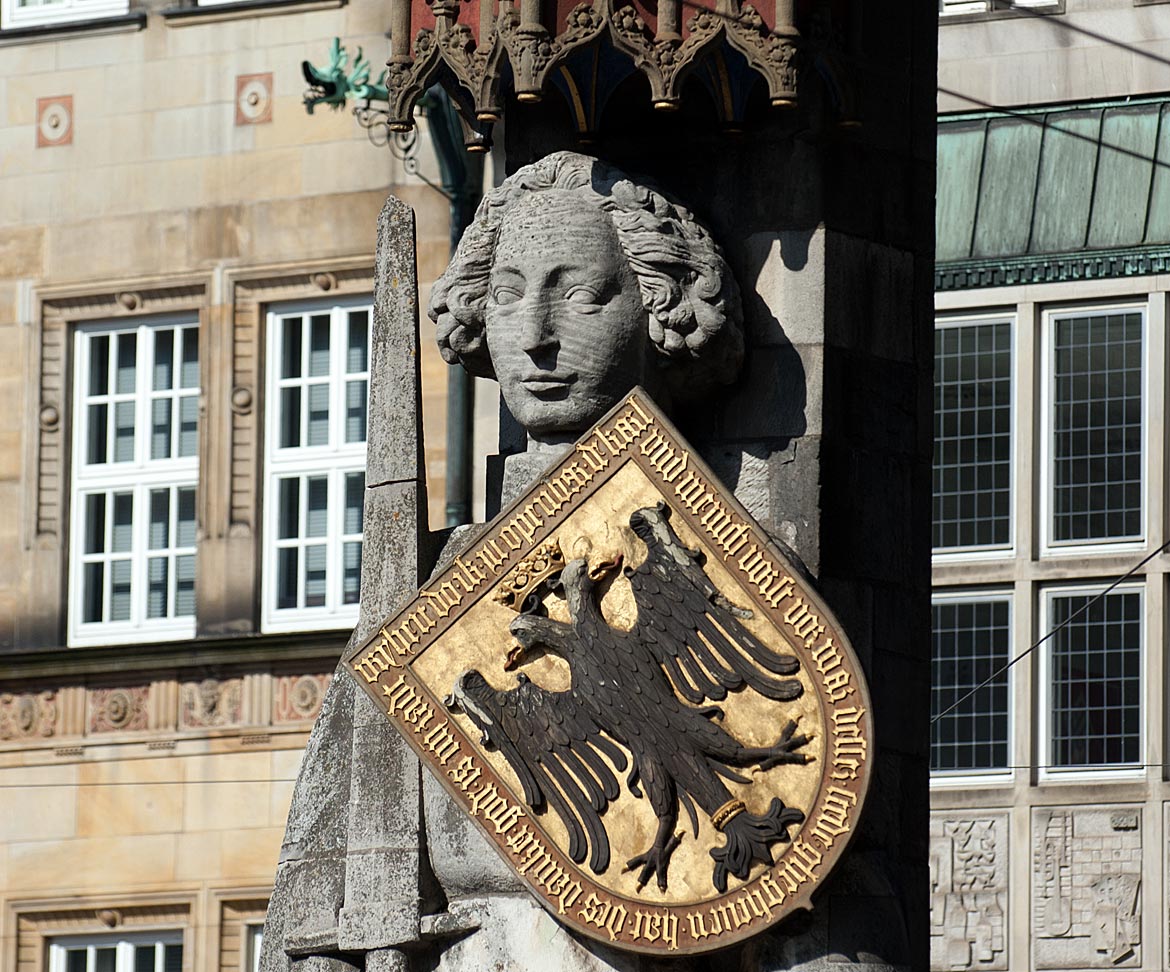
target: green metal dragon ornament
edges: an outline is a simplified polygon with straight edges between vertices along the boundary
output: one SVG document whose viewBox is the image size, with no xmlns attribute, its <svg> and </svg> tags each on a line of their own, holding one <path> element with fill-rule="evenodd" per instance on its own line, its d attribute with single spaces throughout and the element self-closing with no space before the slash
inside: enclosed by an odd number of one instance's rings
<svg viewBox="0 0 1170 972">
<path fill-rule="evenodd" d="M 363 57 L 362 48 L 358 48 L 352 69 L 347 72 L 349 57 L 339 38 L 334 38 L 331 45 L 329 65 L 323 69 L 316 67 L 307 60 L 302 62 L 302 72 L 310 87 L 304 96 L 304 104 L 307 112 L 311 115 L 318 104 L 325 104 L 335 110 L 341 109 L 349 98 L 367 102 L 388 102 L 388 93 L 385 83 L 386 70 L 382 71 L 375 82 L 370 82 L 370 62 Z"/>
</svg>

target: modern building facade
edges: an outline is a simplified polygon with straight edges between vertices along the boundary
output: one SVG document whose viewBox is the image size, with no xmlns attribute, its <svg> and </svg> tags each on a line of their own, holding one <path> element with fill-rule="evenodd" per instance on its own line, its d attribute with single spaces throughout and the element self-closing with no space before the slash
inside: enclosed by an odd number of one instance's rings
<svg viewBox="0 0 1170 972">
<path fill-rule="evenodd" d="M 384 5 L 368 0 L 293 0 L 164 4 L 101 0 L 6 0 L 0 10 L 0 691 L 0 968 L 25 972 L 208 972 L 252 967 L 301 751 L 357 611 L 373 251 L 377 214 L 390 190 L 409 201 L 418 213 L 420 277 L 430 281 L 446 266 L 448 202 L 367 138 L 348 111 L 303 110 L 301 61 L 326 62 L 334 36 L 378 65 L 388 54 Z M 436 353 L 425 364 L 434 403 L 442 401 L 445 367 Z M 424 133 L 419 144 L 423 175 L 436 176 Z"/>
<path fill-rule="evenodd" d="M 940 25 L 937 243 L 931 870 L 932 966 L 936 969 L 1168 968 L 1167 893 L 1170 799 L 1166 767 L 1167 518 L 1166 407 L 1169 382 L 1166 339 L 1170 254 L 1170 6 L 1121 0 L 1043 4 L 942 3 Z"/>
</svg>

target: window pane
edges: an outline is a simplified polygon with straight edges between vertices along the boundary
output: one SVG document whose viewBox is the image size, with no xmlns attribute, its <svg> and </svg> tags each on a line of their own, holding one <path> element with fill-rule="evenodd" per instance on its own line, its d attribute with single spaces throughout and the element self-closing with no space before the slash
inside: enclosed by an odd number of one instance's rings
<svg viewBox="0 0 1170 972">
<path fill-rule="evenodd" d="M 280 374 L 282 378 L 291 378 L 301 376 L 301 359 L 302 355 L 301 344 L 302 319 L 298 317 L 292 317 L 283 319 L 281 337 L 281 370 Z"/>
<path fill-rule="evenodd" d="M 308 387 L 308 446 L 327 445 L 329 441 L 329 386 L 325 384 L 313 384 Z"/>
<path fill-rule="evenodd" d="M 362 442 L 366 441 L 367 405 L 367 383 L 363 380 L 346 382 L 346 443 Z"/>
<path fill-rule="evenodd" d="M 86 433 L 87 438 L 86 447 L 86 462 L 90 464 L 107 463 L 108 447 L 108 407 L 105 403 L 89 405 Z"/>
<path fill-rule="evenodd" d="M 345 480 L 345 502 L 343 532 L 347 535 L 358 534 L 363 531 L 364 473 L 346 473 Z"/>
<path fill-rule="evenodd" d="M 354 604 L 359 603 L 360 585 L 361 552 L 362 546 L 361 542 L 346 542 L 343 546 L 343 604 Z"/>
<path fill-rule="evenodd" d="M 1141 488 L 1142 352 L 1142 315 L 1135 313 L 1103 314 L 1055 320 L 1054 329 L 1054 359 L 1052 453 L 1052 528 L 1054 541 L 1062 542 L 1138 537 L 1142 532 Z"/>
<path fill-rule="evenodd" d="M 305 547 L 305 607 L 325 606 L 326 601 L 326 547 L 322 545 L 314 545 Z"/>
<path fill-rule="evenodd" d="M 322 537 L 326 535 L 328 527 L 328 481 L 326 477 L 314 477 L 307 480 L 307 493 L 306 536 L 311 537 Z"/>
<path fill-rule="evenodd" d="M 119 394 L 133 394 L 136 389 L 136 348 L 137 336 L 135 332 L 117 334 L 117 356 L 115 390 Z"/>
<path fill-rule="evenodd" d="M 1006 545 L 1010 543 L 1011 427 L 1011 327 L 1007 321 L 937 328 L 935 335 L 935 422 L 933 544 L 936 548 Z"/>
<path fill-rule="evenodd" d="M 180 385 L 184 388 L 199 388 L 198 327 L 187 327 L 182 330 L 181 362 L 180 367 Z"/>
<path fill-rule="evenodd" d="M 84 534 L 85 540 L 84 549 L 85 553 L 100 553 L 105 551 L 105 533 L 106 519 L 105 515 L 106 499 L 106 494 L 98 493 L 85 496 L 85 521 Z"/>
<path fill-rule="evenodd" d="M 110 573 L 111 579 L 109 620 L 114 621 L 130 620 L 131 608 L 131 562 L 127 560 L 115 560 L 110 563 Z"/>
<path fill-rule="evenodd" d="M 284 478 L 279 481 L 278 518 L 278 537 L 282 539 L 296 538 L 299 534 L 299 499 L 300 479 L 295 477 Z"/>
<path fill-rule="evenodd" d="M 194 547 L 196 538 L 195 501 L 195 487 L 182 487 L 177 490 L 178 507 L 177 512 L 177 533 L 175 546 L 180 548 Z"/>
<path fill-rule="evenodd" d="M 166 549 L 169 545 L 170 509 L 170 489 L 165 489 L 150 490 L 150 515 L 148 537 L 148 548 L 153 550 Z"/>
<path fill-rule="evenodd" d="M 89 347 L 89 383 L 85 393 L 91 396 L 108 394 L 109 388 L 109 366 L 110 340 L 108 335 L 99 335 L 92 337 Z"/>
<path fill-rule="evenodd" d="M 1050 639 L 1052 666 L 1052 764 L 1058 767 L 1140 763 L 1141 673 L 1141 595 L 1135 591 L 1108 594 L 1094 602 L 1091 594 L 1052 597 L 1050 618 L 1054 627 L 1069 622 Z"/>
<path fill-rule="evenodd" d="M 152 376 L 152 387 L 156 390 L 167 390 L 172 388 L 173 384 L 174 356 L 174 331 L 170 329 L 157 329 L 154 333 L 154 360 Z"/>
<path fill-rule="evenodd" d="M 369 313 L 365 310 L 350 311 L 348 317 L 348 337 L 346 361 L 346 370 L 349 374 L 366 372 L 368 366 L 368 351 Z"/>
<path fill-rule="evenodd" d="M 156 945 L 152 944 L 150 945 L 140 945 L 135 947 L 134 952 L 134 972 L 156 972 Z"/>
<path fill-rule="evenodd" d="M 114 462 L 120 462 L 134 461 L 135 401 L 123 401 L 115 404 L 115 425 Z"/>
<path fill-rule="evenodd" d="M 171 400 L 167 398 L 157 398 L 151 404 L 152 415 L 151 432 L 151 459 L 165 459 L 171 457 Z"/>
<path fill-rule="evenodd" d="M 294 547 L 279 549 L 277 553 L 277 609 L 297 608 L 297 585 L 299 549 Z"/>
<path fill-rule="evenodd" d="M 174 607 L 174 617 L 180 617 L 195 616 L 195 557 L 191 555 L 184 555 L 175 558 L 176 585 Z"/>
<path fill-rule="evenodd" d="M 117 951 L 115 947 L 101 947 L 94 950 L 94 972 L 115 972 Z"/>
<path fill-rule="evenodd" d="M 164 955 L 163 972 L 181 972 L 182 966 L 182 953 L 183 949 L 181 944 L 169 944 L 164 947 Z"/>
<path fill-rule="evenodd" d="M 133 506 L 133 494 L 128 492 L 113 494 L 113 519 L 110 550 L 116 553 L 130 552 L 132 548 Z"/>
<path fill-rule="evenodd" d="M 197 396 L 190 395 L 179 398 L 179 442 L 178 455 L 182 457 L 195 456 L 197 451 L 198 403 Z"/>
<path fill-rule="evenodd" d="M 310 329 L 310 346 L 308 376 L 313 377 L 328 375 L 330 370 L 329 361 L 331 318 L 329 314 L 311 316 Z"/>
<path fill-rule="evenodd" d="M 168 574 L 168 560 L 164 557 L 156 557 L 148 559 L 148 583 L 147 618 L 162 618 L 167 616 Z"/>
<path fill-rule="evenodd" d="M 99 622 L 103 620 L 104 584 L 104 563 L 98 562 L 85 564 L 83 570 L 83 604 L 82 619 L 84 623 Z"/>
<path fill-rule="evenodd" d="M 1010 659 L 1010 610 L 1007 600 L 981 602 L 941 602 L 933 604 L 932 719 L 946 712 L 936 723 L 932 721 L 931 768 L 935 770 L 985 770 L 1006 767 L 1008 763 L 1008 673 L 1004 672 L 947 713 L 949 708 L 1007 664 Z"/>
<path fill-rule="evenodd" d="M 280 448 L 296 447 L 300 445 L 300 426 L 301 420 L 300 411 L 301 391 L 299 387 L 283 388 L 280 394 L 281 398 L 280 411 Z"/>
<path fill-rule="evenodd" d="M 65 965 L 66 972 L 87 972 L 87 951 L 85 948 L 67 949 L 64 956 L 66 956 Z"/>
</svg>

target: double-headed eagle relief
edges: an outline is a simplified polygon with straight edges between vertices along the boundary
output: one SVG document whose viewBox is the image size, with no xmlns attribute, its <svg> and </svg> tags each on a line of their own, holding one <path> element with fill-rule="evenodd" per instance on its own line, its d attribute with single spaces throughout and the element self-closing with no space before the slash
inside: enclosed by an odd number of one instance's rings
<svg viewBox="0 0 1170 972">
<path fill-rule="evenodd" d="M 714 888 L 726 892 L 729 874 L 744 881 L 753 863 L 773 864 L 772 844 L 789 841 L 788 827 L 804 821 L 804 813 L 774 797 L 765 812 L 754 813 L 728 789 L 727 781 L 750 784 L 735 768 L 806 764 L 812 757 L 800 751 L 809 740 L 789 718 L 770 747 L 746 746 L 719 725 L 726 713 L 715 704 L 747 686 L 770 700 L 789 702 L 802 695 L 802 684 L 792 677 L 801 665 L 793 654 L 776 652 L 753 637 L 738 620 L 754 616 L 723 597 L 703 570 L 703 553 L 686 547 L 670 527 L 670 506 L 660 501 L 656 506 L 635 510 L 628 520 L 631 530 L 646 546 L 646 559 L 637 567 L 624 569 L 638 611 L 629 631 L 610 625 L 600 609 L 599 589 L 622 564 L 622 555 L 591 565 L 585 557 L 572 560 L 546 578 L 522 602 L 524 610 L 508 627 L 519 646 L 508 653 L 504 668 L 515 668 L 533 648 L 552 650 L 569 664 L 571 684 L 566 691 L 547 691 L 521 671 L 516 688 L 498 692 L 478 669 L 460 675 L 448 704 L 463 709 L 483 734 L 483 741 L 500 749 L 521 783 L 525 803 L 536 812 L 552 806 L 569 833 L 569 857 L 578 864 L 586 859 L 593 873 L 603 873 L 610 867 L 610 842 L 602 816 L 621 792 L 617 774 L 630 769 L 624 785 L 635 798 L 647 798 L 658 823 L 652 845 L 626 862 L 625 870 L 637 870 L 639 892 L 653 874 L 660 889 L 667 890 L 670 857 L 684 836 L 675 830 L 680 802 L 688 814 L 694 839 L 699 837 L 697 807 L 726 838 L 726 844 L 711 849 Z M 568 623 L 546 617 L 540 586 L 562 591 L 569 615 Z M 553 566 L 564 559 L 551 552 L 545 561 Z"/>
<path fill-rule="evenodd" d="M 560 921 L 621 948 L 660 953 L 710 950 L 774 925 L 794 908 L 805 908 L 854 832 L 869 778 L 871 724 L 861 671 L 841 631 L 809 584 L 711 474 L 637 388 L 580 439 L 575 448 L 446 566 L 418 597 L 346 660 L 352 672 L 505 859 Z"/>
</svg>

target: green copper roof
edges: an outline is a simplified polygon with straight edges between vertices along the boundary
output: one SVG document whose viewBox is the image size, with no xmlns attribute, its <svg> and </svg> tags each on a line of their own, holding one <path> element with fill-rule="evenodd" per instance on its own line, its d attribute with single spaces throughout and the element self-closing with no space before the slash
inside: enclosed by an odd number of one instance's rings
<svg viewBox="0 0 1170 972">
<path fill-rule="evenodd" d="M 936 289 L 956 289 L 1024 281 L 1131 275 L 1165 259 L 1170 242 L 1170 98 L 1156 98 L 940 117 L 938 135 L 936 226 Z"/>
</svg>

